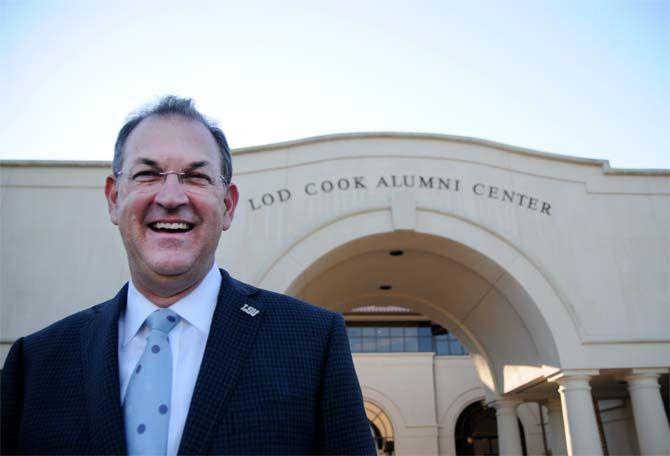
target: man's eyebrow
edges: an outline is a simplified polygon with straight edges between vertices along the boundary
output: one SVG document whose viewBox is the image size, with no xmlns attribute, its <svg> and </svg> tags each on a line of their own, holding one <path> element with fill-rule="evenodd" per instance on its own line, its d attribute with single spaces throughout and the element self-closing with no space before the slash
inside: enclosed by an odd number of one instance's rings
<svg viewBox="0 0 670 456">
<path fill-rule="evenodd" d="M 153 160 L 146 158 L 139 158 L 134 161 L 134 165 L 140 164 L 144 164 L 155 168 L 159 168 L 159 166 L 157 162 Z"/>
<path fill-rule="evenodd" d="M 205 160 L 206 161 L 200 161 L 192 162 L 183 170 L 187 172 L 195 170 L 195 169 L 205 167 L 211 163 Z M 155 168 L 161 168 L 161 166 L 154 160 L 146 158 L 139 158 L 134 161 L 135 165 L 139 164 L 143 164 Z"/>
<path fill-rule="evenodd" d="M 192 162 L 188 167 L 184 169 L 185 172 L 189 172 L 194 170 L 198 168 L 206 167 L 210 163 L 207 161 L 198 161 L 196 162 Z"/>
</svg>

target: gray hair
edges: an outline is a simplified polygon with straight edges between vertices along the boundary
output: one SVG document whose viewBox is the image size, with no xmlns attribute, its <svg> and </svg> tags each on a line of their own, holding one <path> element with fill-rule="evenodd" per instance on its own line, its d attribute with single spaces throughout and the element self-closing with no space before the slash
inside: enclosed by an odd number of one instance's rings
<svg viewBox="0 0 670 456">
<path fill-rule="evenodd" d="M 115 175 L 119 174 L 123 165 L 124 149 L 128 137 L 138 124 L 147 118 L 153 116 L 159 116 L 164 117 L 174 115 L 178 115 L 201 123 L 208 129 L 216 141 L 221 157 L 221 172 L 226 184 L 230 184 L 232 177 L 232 161 L 229 147 L 223 132 L 214 121 L 206 117 L 196 109 L 193 100 L 188 98 L 182 98 L 172 95 L 168 95 L 161 98 L 157 103 L 135 113 L 130 116 L 118 133 L 115 145 L 112 166 Z"/>
</svg>

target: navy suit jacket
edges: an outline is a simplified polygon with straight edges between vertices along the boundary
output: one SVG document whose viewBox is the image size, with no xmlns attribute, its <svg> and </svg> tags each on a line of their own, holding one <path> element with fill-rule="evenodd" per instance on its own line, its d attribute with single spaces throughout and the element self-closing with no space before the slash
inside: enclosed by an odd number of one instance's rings
<svg viewBox="0 0 670 456">
<path fill-rule="evenodd" d="M 286 296 L 255 288 L 232 278 L 222 270 L 222 283 L 200 371 L 197 380 L 179 449 L 181 454 L 376 454 L 348 344 L 342 316 Z M 16 342 L 11 349 L 2 372 L 2 453 L 55 454 L 126 454 L 118 368 L 118 319 L 126 304 L 127 285 L 113 299 L 71 316 Z M 260 311 L 254 316 L 240 310 L 245 304 Z"/>
</svg>

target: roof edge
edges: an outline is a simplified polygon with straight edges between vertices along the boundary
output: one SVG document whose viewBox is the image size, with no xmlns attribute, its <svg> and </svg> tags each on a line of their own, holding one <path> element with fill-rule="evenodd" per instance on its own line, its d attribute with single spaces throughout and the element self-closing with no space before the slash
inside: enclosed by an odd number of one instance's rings
<svg viewBox="0 0 670 456">
<path fill-rule="evenodd" d="M 411 132 L 383 132 L 355 132 L 321 135 L 292 140 L 235 149 L 230 152 L 234 155 L 239 155 L 271 151 L 284 148 L 301 146 L 316 143 L 345 140 L 389 138 L 394 139 L 423 139 L 447 141 L 486 146 L 525 156 L 555 161 L 560 161 L 579 165 L 594 166 L 600 167 L 605 175 L 645 175 L 670 176 L 670 169 L 657 168 L 615 168 L 610 166 L 609 160 L 578 157 L 535 150 L 479 138 L 463 136 L 431 133 Z M 36 160 L 6 160 L 0 160 L 0 166 L 35 167 L 111 167 L 111 161 Z"/>
<path fill-rule="evenodd" d="M 62 167 L 87 168 L 91 167 L 110 168 L 111 172 L 111 161 L 92 161 L 88 160 L 84 161 L 72 160 L 44 160 L 40 159 L 32 160 L 20 159 L 16 160 L 8 159 L 0 159 L 0 166 L 29 167 L 51 167 L 55 168 Z"/>
</svg>

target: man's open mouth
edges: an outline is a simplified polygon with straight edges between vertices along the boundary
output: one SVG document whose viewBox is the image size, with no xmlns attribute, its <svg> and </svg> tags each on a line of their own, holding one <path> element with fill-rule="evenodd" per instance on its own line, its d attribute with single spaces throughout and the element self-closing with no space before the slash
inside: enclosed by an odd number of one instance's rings
<svg viewBox="0 0 670 456">
<path fill-rule="evenodd" d="M 155 222 L 148 225 L 151 230 L 158 232 L 170 232 L 174 233 L 187 232 L 193 228 L 192 224 L 184 222 Z"/>
</svg>

